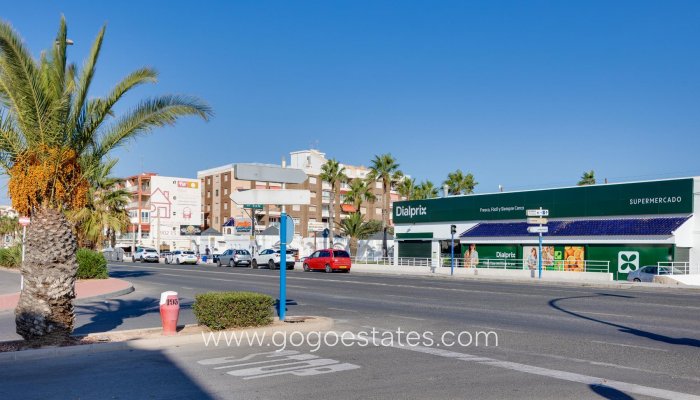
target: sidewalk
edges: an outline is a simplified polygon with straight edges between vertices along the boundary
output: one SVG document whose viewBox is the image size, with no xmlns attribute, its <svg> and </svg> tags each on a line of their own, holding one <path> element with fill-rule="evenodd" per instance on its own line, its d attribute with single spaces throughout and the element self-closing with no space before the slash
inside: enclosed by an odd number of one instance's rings
<svg viewBox="0 0 700 400">
<path fill-rule="evenodd" d="M 16 270 L 0 268 L 0 295 L 13 293 L 19 290 L 20 286 L 20 280 L 21 278 L 19 272 Z"/>
<path fill-rule="evenodd" d="M 530 284 L 552 284 L 574 286 L 581 286 L 624 289 L 641 288 L 693 289 L 700 289 L 698 286 L 685 285 L 681 283 L 637 283 L 607 279 L 606 276 L 613 274 L 600 273 L 601 277 L 595 277 L 595 273 L 582 273 L 570 272 L 559 274 L 555 271 L 543 271 L 542 279 L 533 278 L 529 270 L 514 270 L 510 271 L 478 269 L 455 268 L 454 276 L 450 276 L 450 267 L 436 268 L 434 273 L 430 267 L 380 265 L 376 264 L 358 264 L 352 264 L 352 273 L 370 275 L 376 275 L 429 277 L 440 279 L 473 280 Z M 599 279 L 587 279 L 592 276 Z"/>
<path fill-rule="evenodd" d="M 132 292 L 134 290 L 133 285 L 129 282 L 124 280 L 113 278 L 106 279 L 76 280 L 76 299 L 84 299 L 100 297 L 107 297 L 118 296 Z M 14 309 L 17 305 L 19 298 L 19 291 L 8 294 L 0 294 L 0 311 L 9 310 Z M 15 274 L 17 278 L 17 285 L 16 289 L 19 289 L 19 274 Z"/>
</svg>

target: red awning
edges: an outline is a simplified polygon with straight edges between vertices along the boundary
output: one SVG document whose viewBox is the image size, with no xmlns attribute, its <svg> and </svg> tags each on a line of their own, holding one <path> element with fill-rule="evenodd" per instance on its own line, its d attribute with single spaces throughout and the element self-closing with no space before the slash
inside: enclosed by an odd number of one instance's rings
<svg viewBox="0 0 700 400">
<path fill-rule="evenodd" d="M 354 206 L 350 204 L 341 204 L 341 210 L 344 212 L 348 213 L 352 213 L 356 212 L 356 210 Z"/>
</svg>

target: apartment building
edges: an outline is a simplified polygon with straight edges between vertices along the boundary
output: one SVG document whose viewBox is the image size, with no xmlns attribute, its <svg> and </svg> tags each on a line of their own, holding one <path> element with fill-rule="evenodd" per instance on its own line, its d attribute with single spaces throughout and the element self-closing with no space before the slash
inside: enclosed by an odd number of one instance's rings
<svg viewBox="0 0 700 400">
<path fill-rule="evenodd" d="M 335 220 L 338 221 L 356 210 L 350 204 L 343 204 L 345 196 L 349 189 L 349 184 L 342 184 L 336 196 L 340 196 L 340 204 L 330 205 L 332 187 L 320 179 L 321 168 L 327 160 L 325 153 L 312 149 L 307 150 L 291 152 L 289 167 L 301 169 L 310 177 L 302 184 L 287 184 L 288 189 L 305 189 L 311 192 L 311 204 L 288 206 L 286 211 L 295 220 L 295 233 L 307 237 L 329 226 L 331 207 L 334 207 Z M 234 163 L 198 172 L 197 176 L 202 186 L 202 209 L 204 229 L 211 227 L 223 233 L 236 234 L 248 234 L 250 230 L 238 229 L 239 220 L 242 225 L 249 226 L 251 210 L 243 210 L 230 200 L 230 194 L 237 190 L 260 189 L 281 189 L 281 185 L 277 183 L 249 181 L 239 181 L 234 178 Z M 281 213 L 281 208 L 267 204 L 263 209 L 256 212 L 256 231 L 261 231 L 270 226 L 278 226 Z M 380 182 L 375 182 L 374 191 L 377 198 L 375 202 L 362 202 L 360 211 L 368 219 L 382 220 L 382 187 Z M 366 167 L 341 164 L 344 168 L 348 178 L 366 178 L 370 170 Z M 391 191 L 391 202 L 399 199 L 398 193 Z"/>
<path fill-rule="evenodd" d="M 129 192 L 131 200 L 127 206 L 130 222 L 127 232 L 121 234 L 117 240 L 119 247 L 135 247 L 140 245 L 152 247 L 162 250 L 187 249 L 194 248 L 194 239 L 201 231 L 202 220 L 201 209 L 201 191 L 199 179 L 160 176 L 154 173 L 144 173 L 126 178 L 121 186 Z"/>
</svg>

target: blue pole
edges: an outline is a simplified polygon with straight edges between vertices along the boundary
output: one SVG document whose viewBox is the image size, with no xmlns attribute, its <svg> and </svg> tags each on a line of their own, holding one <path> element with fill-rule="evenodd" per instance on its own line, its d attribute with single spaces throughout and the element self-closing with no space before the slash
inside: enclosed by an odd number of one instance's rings
<svg viewBox="0 0 700 400">
<path fill-rule="evenodd" d="M 451 236 L 451 275 L 455 274 L 454 273 L 454 233 L 452 233 Z"/>
<path fill-rule="evenodd" d="M 280 232 L 280 277 L 279 300 L 279 306 L 278 313 L 280 321 L 284 321 L 286 308 L 286 267 L 286 231 L 287 219 L 285 210 L 281 211 Z"/>
<path fill-rule="evenodd" d="M 542 275 L 542 233 L 539 233 L 539 244 L 538 263 L 538 272 L 539 276 L 538 279 L 541 279 Z"/>
</svg>

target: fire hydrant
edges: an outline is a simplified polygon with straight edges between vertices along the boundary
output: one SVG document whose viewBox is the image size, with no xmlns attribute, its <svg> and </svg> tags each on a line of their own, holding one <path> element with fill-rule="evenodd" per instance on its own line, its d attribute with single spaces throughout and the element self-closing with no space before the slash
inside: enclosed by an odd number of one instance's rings
<svg viewBox="0 0 700 400">
<path fill-rule="evenodd" d="M 173 291 L 167 291 L 162 293 L 161 292 L 160 305 L 160 312 L 163 329 L 163 335 L 174 335 L 177 331 L 177 325 L 179 314 L 179 304 L 178 293 Z"/>
</svg>

